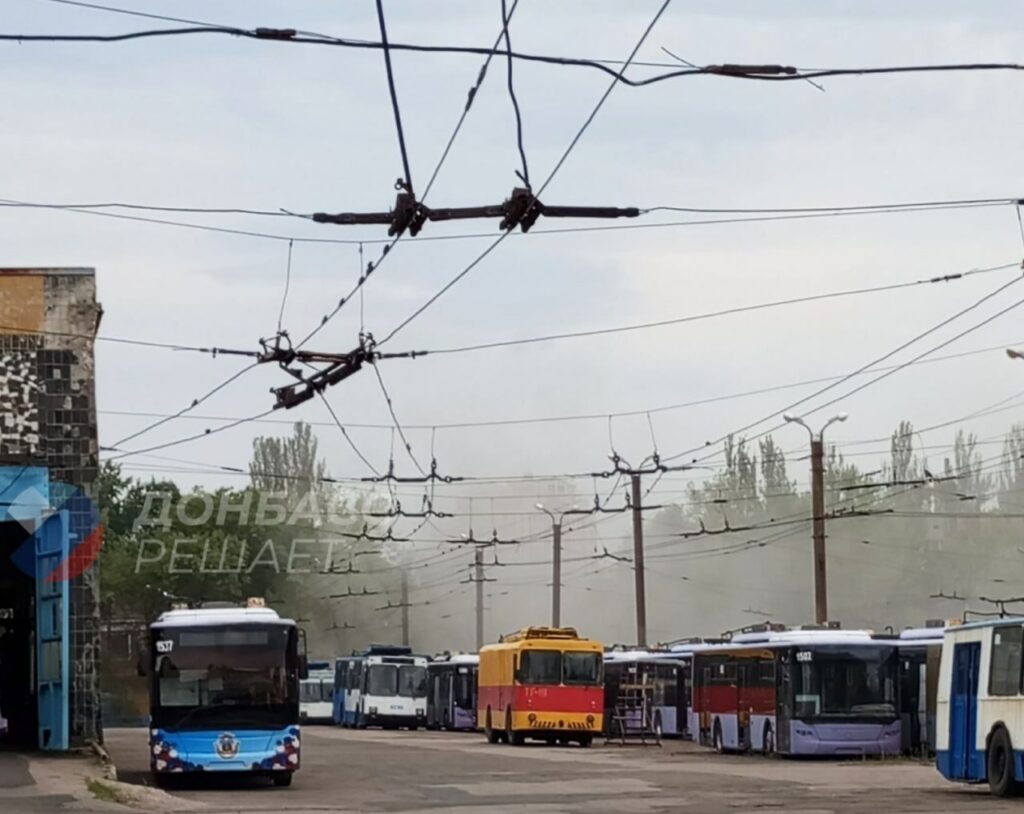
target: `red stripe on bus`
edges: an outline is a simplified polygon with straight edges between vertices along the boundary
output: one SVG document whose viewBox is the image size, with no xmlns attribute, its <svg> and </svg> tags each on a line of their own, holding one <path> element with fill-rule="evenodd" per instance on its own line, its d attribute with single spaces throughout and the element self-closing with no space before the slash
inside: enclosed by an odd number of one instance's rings
<svg viewBox="0 0 1024 814">
<path fill-rule="evenodd" d="M 529 686 L 496 685 L 478 687 L 478 704 L 481 709 L 503 709 L 510 703 L 515 711 L 559 712 L 588 712 L 603 711 L 604 688 L 600 686 L 533 685 Z"/>
</svg>

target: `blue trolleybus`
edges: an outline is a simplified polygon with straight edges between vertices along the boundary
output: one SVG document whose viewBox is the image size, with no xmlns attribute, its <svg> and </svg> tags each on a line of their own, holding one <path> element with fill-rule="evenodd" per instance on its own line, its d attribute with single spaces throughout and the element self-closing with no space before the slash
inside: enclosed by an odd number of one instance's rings
<svg viewBox="0 0 1024 814">
<path fill-rule="evenodd" d="M 211 607 L 165 611 L 151 626 L 151 639 L 147 658 L 150 683 L 150 763 L 157 784 L 174 775 L 193 772 L 245 772 L 269 776 L 277 786 L 288 786 L 300 764 L 299 683 L 305 672 L 305 659 L 299 655 L 299 632 L 296 623 L 263 606 L 262 600 L 250 600 L 247 607 Z"/>
</svg>

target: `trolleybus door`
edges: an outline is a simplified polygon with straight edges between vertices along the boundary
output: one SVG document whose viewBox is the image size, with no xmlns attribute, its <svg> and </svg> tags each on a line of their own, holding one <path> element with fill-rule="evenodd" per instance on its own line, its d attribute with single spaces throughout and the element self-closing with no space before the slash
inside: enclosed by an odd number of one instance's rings
<svg viewBox="0 0 1024 814">
<path fill-rule="evenodd" d="M 949 739 L 951 779 L 972 779 L 970 761 L 976 740 L 977 728 L 977 702 L 980 661 L 980 642 L 955 644 L 953 656 L 952 698 L 950 706 Z"/>
<path fill-rule="evenodd" d="M 756 661 L 744 659 L 737 666 L 737 748 L 742 751 L 748 751 L 751 746 L 751 739 L 750 735 L 752 703 L 750 689 L 757 681 L 757 669 L 758 665 Z"/>
<path fill-rule="evenodd" d="M 790 724 L 793 712 L 793 665 L 790 651 L 780 651 L 777 656 L 776 685 L 776 714 L 775 741 L 777 752 L 788 755 L 791 747 L 791 739 Z"/>
</svg>

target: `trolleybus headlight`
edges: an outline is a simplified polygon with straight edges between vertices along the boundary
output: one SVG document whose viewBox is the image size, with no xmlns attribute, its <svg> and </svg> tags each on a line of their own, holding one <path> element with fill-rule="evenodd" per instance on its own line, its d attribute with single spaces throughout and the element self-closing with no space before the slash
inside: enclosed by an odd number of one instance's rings
<svg viewBox="0 0 1024 814">
<path fill-rule="evenodd" d="M 592 715 L 587 715 L 586 719 L 586 723 L 588 727 L 593 727 L 595 720 L 594 716 Z"/>
<path fill-rule="evenodd" d="M 528 722 L 532 725 L 536 723 L 537 719 L 537 718 L 536 714 L 532 713 L 531 712 L 528 716 Z"/>
<path fill-rule="evenodd" d="M 369 714 L 372 715 L 376 715 L 378 711 L 377 707 L 373 706 L 372 705 L 369 709 Z"/>
</svg>

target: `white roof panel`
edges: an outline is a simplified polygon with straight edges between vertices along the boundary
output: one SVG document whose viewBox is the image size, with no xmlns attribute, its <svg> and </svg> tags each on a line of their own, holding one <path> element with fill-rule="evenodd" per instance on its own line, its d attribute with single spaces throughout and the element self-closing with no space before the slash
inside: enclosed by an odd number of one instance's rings
<svg viewBox="0 0 1024 814">
<path fill-rule="evenodd" d="M 214 626 L 256 624 L 276 624 L 292 626 L 296 623 L 290 619 L 281 618 L 276 611 L 269 608 L 257 608 L 240 607 L 236 608 L 208 608 L 173 610 L 164 612 L 151 626 L 156 629 L 179 627 Z"/>
</svg>

